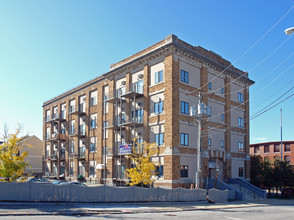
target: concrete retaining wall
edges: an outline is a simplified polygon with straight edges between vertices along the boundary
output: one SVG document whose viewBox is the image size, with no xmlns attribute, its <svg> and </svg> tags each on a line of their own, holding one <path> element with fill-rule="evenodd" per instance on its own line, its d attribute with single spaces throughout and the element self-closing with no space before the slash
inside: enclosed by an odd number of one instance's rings
<svg viewBox="0 0 294 220">
<path fill-rule="evenodd" d="M 192 201 L 201 201 L 206 200 L 206 190 L 200 189 L 194 189 L 192 190 L 179 188 L 175 189 L 153 188 L 142 188 L 133 186 L 131 187 L 112 187 L 108 186 L 86 187 L 71 184 L 67 185 L 56 185 L 45 183 L 0 183 L 0 201 L 18 201 L 41 202 L 153 202 Z M 221 191 L 213 189 L 209 191 L 209 198 L 217 202 L 222 201 L 228 201 L 231 196 L 228 191 Z"/>
</svg>

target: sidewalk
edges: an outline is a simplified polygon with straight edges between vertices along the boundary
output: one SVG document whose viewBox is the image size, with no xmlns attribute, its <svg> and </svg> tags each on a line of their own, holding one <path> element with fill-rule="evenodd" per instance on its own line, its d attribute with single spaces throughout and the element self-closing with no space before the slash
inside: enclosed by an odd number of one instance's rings
<svg viewBox="0 0 294 220">
<path fill-rule="evenodd" d="M 248 201 L 246 202 L 237 201 L 224 203 L 216 203 L 214 204 L 201 201 L 202 202 L 167 202 L 169 203 L 161 202 L 139 203 L 36 203 L 14 202 L 0 202 L 0 216 L 17 215 L 17 216 L 28 215 L 81 215 L 110 214 L 133 213 L 143 213 L 166 212 L 188 211 L 195 210 L 205 210 L 222 209 L 241 208 L 263 206 L 272 206 L 289 205 L 294 206 L 294 200 L 265 199 L 267 200 Z"/>
</svg>

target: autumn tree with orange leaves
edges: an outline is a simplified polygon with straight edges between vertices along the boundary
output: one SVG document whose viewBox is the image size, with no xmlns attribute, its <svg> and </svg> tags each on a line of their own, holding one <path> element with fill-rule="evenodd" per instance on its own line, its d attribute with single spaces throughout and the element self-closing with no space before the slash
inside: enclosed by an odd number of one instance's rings
<svg viewBox="0 0 294 220">
<path fill-rule="evenodd" d="M 131 180 L 130 186 L 131 185 L 142 185 L 140 186 L 151 184 L 153 183 L 154 179 L 152 179 L 152 176 L 156 174 L 154 172 L 156 169 L 155 164 L 151 161 L 151 157 L 156 154 L 158 152 L 156 143 L 151 143 L 144 146 L 135 139 L 133 141 L 132 152 L 129 156 L 131 159 L 134 166 L 133 168 L 127 169 L 126 170 L 127 175 Z"/>
<path fill-rule="evenodd" d="M 27 152 L 23 152 L 20 154 L 21 149 L 22 151 L 22 146 L 18 144 L 21 140 L 18 136 L 20 129 L 17 129 L 16 133 L 12 134 L 8 134 L 7 131 L 4 131 L 4 136 L 3 138 L 4 142 L 0 147 L 0 177 L 6 178 L 2 181 L 7 181 L 9 182 L 14 181 L 20 177 L 23 176 L 25 169 L 28 164 L 24 160 L 27 155 Z"/>
</svg>

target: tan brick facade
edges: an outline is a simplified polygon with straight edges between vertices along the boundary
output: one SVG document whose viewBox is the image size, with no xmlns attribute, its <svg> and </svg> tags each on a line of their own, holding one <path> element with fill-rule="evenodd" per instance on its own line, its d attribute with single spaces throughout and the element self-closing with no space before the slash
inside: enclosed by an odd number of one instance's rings
<svg viewBox="0 0 294 220">
<path fill-rule="evenodd" d="M 233 178 L 236 172 L 232 170 L 233 163 L 238 163 L 240 167 L 243 161 L 245 173 L 243 177 L 248 177 L 250 167 L 244 158 L 248 155 L 249 125 L 246 121 L 249 115 L 248 101 L 249 97 L 247 87 L 254 83 L 249 79 L 247 74 L 233 67 L 224 70 L 222 65 L 230 65 L 230 63 L 219 56 L 202 48 L 192 46 L 171 35 L 164 40 L 118 63 L 112 65 L 109 72 L 97 78 L 44 103 L 43 108 L 43 125 L 45 145 L 44 150 L 43 173 L 52 176 L 59 176 L 65 165 L 64 176 L 75 178 L 81 173 L 88 179 L 94 179 L 98 182 L 122 184 L 129 181 L 123 176 L 123 171 L 131 166 L 131 161 L 125 156 L 119 154 L 119 145 L 124 144 L 130 144 L 133 137 L 142 138 L 144 144 L 151 143 L 157 141 L 161 142 L 158 155 L 153 159 L 157 161 L 156 165 L 161 166 L 162 172 L 154 183 L 155 186 L 169 187 L 188 186 L 193 183 L 195 177 L 197 122 L 189 115 L 187 107 L 197 103 L 197 97 L 192 97 L 186 94 L 203 92 L 203 102 L 207 105 L 223 106 L 224 121 L 219 121 L 220 116 L 216 114 L 203 119 L 201 139 L 202 159 L 202 178 L 211 175 L 212 163 L 220 160 L 223 171 L 223 178 Z M 223 86 L 225 94 L 209 93 L 208 83 L 213 83 L 212 77 L 216 78 L 215 87 Z M 61 114 L 61 104 L 66 104 L 66 118 L 53 120 L 52 115 L 54 107 Z M 232 93 L 232 89 L 236 94 L 239 88 L 243 88 L 242 92 L 245 102 L 241 105 Z M 234 150 L 235 144 L 239 142 L 245 145 L 244 153 Z M 219 132 L 225 143 L 224 149 L 217 149 Z M 85 111 L 81 112 L 79 108 L 82 96 L 86 96 L 85 105 Z M 53 139 L 49 136 L 61 134 L 63 125 L 66 130 L 63 138 Z M 245 120 L 244 128 L 236 125 L 236 116 Z M 182 82 L 181 70 L 186 70 L 188 78 L 187 82 Z M 76 111 L 69 114 L 70 104 L 75 100 Z M 97 91 L 96 104 L 92 105 L 91 93 Z M 72 122 L 78 133 L 70 134 Z M 93 146 L 92 140 L 96 140 L 95 151 L 89 148 Z M 61 147 L 65 145 L 65 154 L 62 158 Z M 70 153 L 72 140 L 74 143 L 74 153 Z M 93 115 L 97 115 L 95 121 L 96 125 L 93 129 Z M 106 145 L 108 151 L 107 155 L 102 155 Z M 108 107 L 105 113 L 103 108 L 106 102 Z M 85 128 L 85 134 L 81 134 L 80 129 Z M 47 120 L 48 109 L 51 119 Z M 108 135 L 102 135 L 106 129 Z M 53 156 L 57 148 L 57 157 Z M 103 93 L 108 87 L 108 94 Z M 104 126 L 104 122 L 108 122 L 108 126 Z M 213 140 L 213 146 L 208 145 Z M 230 85 L 237 80 L 233 87 Z M 234 113 L 230 113 L 234 107 Z M 186 137 L 184 143 L 182 137 Z M 53 127 L 58 126 L 57 130 Z M 69 172 L 74 171 L 73 175 Z"/>
</svg>

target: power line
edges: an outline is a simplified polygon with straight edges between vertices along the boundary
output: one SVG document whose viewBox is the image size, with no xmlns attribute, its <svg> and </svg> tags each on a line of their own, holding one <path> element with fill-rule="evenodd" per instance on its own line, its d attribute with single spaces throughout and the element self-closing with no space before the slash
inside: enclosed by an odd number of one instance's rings
<svg viewBox="0 0 294 220">
<path fill-rule="evenodd" d="M 240 59 L 244 56 L 253 48 L 263 39 L 266 38 L 264 37 L 273 30 L 275 26 L 277 26 L 280 22 L 282 20 L 287 16 L 294 7 L 293 5 L 276 23 L 261 37 L 249 48 L 240 56 L 233 62 L 228 66 L 220 73 L 211 80 L 211 81 L 213 80 L 222 74 Z M 201 89 L 208 84 L 208 82 L 202 86 Z M 287 41 L 289 39 L 288 37 Z"/>
<path fill-rule="evenodd" d="M 268 107 L 275 103 L 277 101 L 284 96 L 294 88 L 293 86 L 292 88 L 291 88 L 288 90 L 283 94 L 272 102 L 257 112 L 250 117 L 256 117 L 254 116 L 258 114 L 267 108 Z"/>
<path fill-rule="evenodd" d="M 278 103 L 271 107 L 265 110 L 252 118 L 249 119 L 252 120 L 261 115 L 270 110 L 278 105 L 282 103 L 293 96 L 294 94 L 294 93 L 292 94 Z"/>
</svg>

